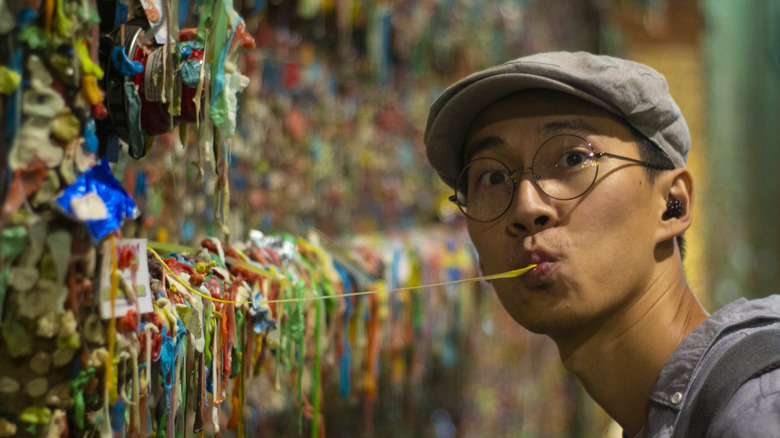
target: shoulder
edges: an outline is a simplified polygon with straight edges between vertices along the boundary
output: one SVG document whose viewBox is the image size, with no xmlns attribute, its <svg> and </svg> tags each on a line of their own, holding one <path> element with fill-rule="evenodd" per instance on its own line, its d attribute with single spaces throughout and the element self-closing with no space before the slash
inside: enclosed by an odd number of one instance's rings
<svg viewBox="0 0 780 438">
<path fill-rule="evenodd" d="M 705 352 L 696 365 L 692 380 L 687 389 L 688 393 L 676 429 L 700 436 L 715 437 L 778 437 L 780 429 L 780 370 L 777 366 L 780 362 L 780 297 L 773 296 L 751 302 L 743 299 L 724 307 L 702 324 L 710 331 L 705 338 L 709 338 Z"/>
<path fill-rule="evenodd" d="M 731 398 L 723 410 L 713 421 L 710 436 L 714 438 L 719 437 L 749 437 L 753 438 L 772 437 L 777 437 L 780 430 L 780 369 L 776 369 L 744 383 Z"/>
</svg>

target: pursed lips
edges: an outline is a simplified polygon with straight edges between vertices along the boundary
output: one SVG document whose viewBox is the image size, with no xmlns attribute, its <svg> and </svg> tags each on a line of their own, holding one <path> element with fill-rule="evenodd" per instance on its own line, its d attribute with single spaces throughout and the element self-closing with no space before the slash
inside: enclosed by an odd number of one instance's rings
<svg viewBox="0 0 780 438">
<path fill-rule="evenodd" d="M 548 281 L 559 257 L 537 244 L 529 248 L 524 248 L 519 259 L 521 267 L 533 264 L 537 265 L 522 277 L 522 281 L 528 286 L 538 286 Z"/>
</svg>

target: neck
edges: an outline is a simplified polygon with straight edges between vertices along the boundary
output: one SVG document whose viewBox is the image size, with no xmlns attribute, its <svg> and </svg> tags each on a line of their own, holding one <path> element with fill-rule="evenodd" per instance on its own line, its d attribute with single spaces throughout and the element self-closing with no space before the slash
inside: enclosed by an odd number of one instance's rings
<svg viewBox="0 0 780 438">
<path fill-rule="evenodd" d="M 706 319 L 707 315 L 680 274 L 668 284 L 649 290 L 619 313 L 610 316 L 608 320 L 600 322 L 596 328 L 582 332 L 575 336 L 551 336 L 558 346 L 564 366 L 578 378 L 593 399 L 616 421 L 621 425 L 629 437 L 638 433 L 646 422 L 650 394 L 665 363 L 684 338 Z"/>
</svg>

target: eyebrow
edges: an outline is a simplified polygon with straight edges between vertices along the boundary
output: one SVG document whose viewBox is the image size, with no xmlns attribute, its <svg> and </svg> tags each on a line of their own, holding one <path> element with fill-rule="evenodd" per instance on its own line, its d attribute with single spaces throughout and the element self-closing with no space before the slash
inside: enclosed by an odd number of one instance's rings
<svg viewBox="0 0 780 438">
<path fill-rule="evenodd" d="M 582 118 L 569 118 L 549 122 L 537 127 L 536 131 L 541 136 L 547 138 L 564 133 L 576 133 L 581 134 L 598 132 L 597 128 Z M 502 137 L 494 136 L 486 136 L 466 145 L 464 156 L 464 161 L 467 162 L 476 154 L 482 151 L 507 144 Z"/>
<path fill-rule="evenodd" d="M 467 144 L 465 150 L 464 158 L 464 162 L 469 162 L 472 156 L 473 156 L 479 152 L 500 146 L 507 145 L 503 138 L 496 136 L 487 136 L 478 139 L 477 141 Z"/>
<path fill-rule="evenodd" d="M 537 132 L 543 135 L 550 136 L 573 131 L 577 133 L 593 133 L 598 131 L 598 129 L 582 118 L 568 118 L 570 119 L 565 119 L 548 122 L 537 129 Z"/>
</svg>

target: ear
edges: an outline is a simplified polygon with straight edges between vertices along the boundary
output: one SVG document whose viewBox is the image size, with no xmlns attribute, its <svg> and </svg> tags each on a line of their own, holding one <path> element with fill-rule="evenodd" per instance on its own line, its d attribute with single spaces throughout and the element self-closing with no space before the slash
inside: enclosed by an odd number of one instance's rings
<svg viewBox="0 0 780 438">
<path fill-rule="evenodd" d="M 692 176 L 688 170 L 683 168 L 678 168 L 658 176 L 658 182 L 662 199 L 658 213 L 658 217 L 659 225 L 656 238 L 658 243 L 672 239 L 681 234 L 689 228 L 693 218 L 692 213 L 694 194 L 694 189 Z M 679 214 L 671 215 L 664 215 L 667 211 L 667 203 L 672 200 L 680 201 L 681 207 Z"/>
</svg>

